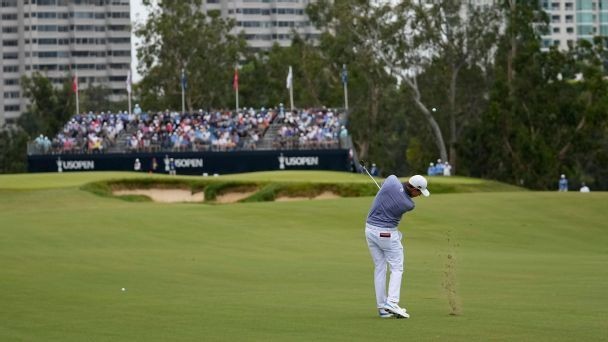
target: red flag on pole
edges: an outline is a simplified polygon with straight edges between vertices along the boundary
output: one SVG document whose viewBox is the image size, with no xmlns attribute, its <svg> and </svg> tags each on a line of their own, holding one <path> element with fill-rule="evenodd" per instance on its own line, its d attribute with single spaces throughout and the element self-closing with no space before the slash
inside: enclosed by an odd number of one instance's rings
<svg viewBox="0 0 608 342">
<path fill-rule="evenodd" d="M 233 88 L 234 90 L 238 90 L 239 86 L 238 81 L 239 81 L 238 76 L 238 68 L 235 67 L 235 70 L 233 82 Z"/>
<path fill-rule="evenodd" d="M 77 93 L 78 91 L 78 79 L 77 75 L 75 75 L 73 76 L 72 89 L 74 93 Z"/>
</svg>

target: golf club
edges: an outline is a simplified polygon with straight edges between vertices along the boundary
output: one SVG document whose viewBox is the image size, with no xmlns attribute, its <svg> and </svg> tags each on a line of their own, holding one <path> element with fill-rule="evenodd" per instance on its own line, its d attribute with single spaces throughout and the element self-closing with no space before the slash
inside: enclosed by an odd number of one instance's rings
<svg viewBox="0 0 608 342">
<path fill-rule="evenodd" d="M 368 171 L 364 164 L 364 161 L 360 160 L 360 165 L 365 171 L 374 182 L 377 186 L 379 190 L 381 188 L 379 184 L 378 184 L 374 178 Z"/>
</svg>

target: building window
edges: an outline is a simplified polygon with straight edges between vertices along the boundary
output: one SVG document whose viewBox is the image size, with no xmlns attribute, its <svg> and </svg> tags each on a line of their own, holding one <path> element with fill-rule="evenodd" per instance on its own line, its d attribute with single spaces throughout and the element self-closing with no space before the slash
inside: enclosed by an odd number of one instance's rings
<svg viewBox="0 0 608 342">
<path fill-rule="evenodd" d="M 19 66 L 15 65 L 5 65 L 7 66 L 3 66 L 3 71 L 4 73 L 17 72 L 19 71 Z"/>
<path fill-rule="evenodd" d="M 4 98 L 6 99 L 15 98 L 19 98 L 20 96 L 20 92 L 18 91 L 12 91 L 10 92 L 4 92 Z"/>
<path fill-rule="evenodd" d="M 5 26 L 7 27 L 2 27 L 2 32 L 5 33 L 18 33 L 18 27 L 14 26 Z"/>
<path fill-rule="evenodd" d="M 577 2 L 576 0 L 577 6 L 577 10 L 595 10 L 596 8 L 596 4 L 594 0 L 578 0 Z"/>
<path fill-rule="evenodd" d="M 594 27 L 590 25 L 578 25 L 578 34 L 581 35 L 592 35 L 594 32 Z"/>
<path fill-rule="evenodd" d="M 15 13 L 8 13 L 6 14 L 2 14 L 1 19 L 4 20 L 17 20 L 17 14 Z"/>
<path fill-rule="evenodd" d="M 554 34 L 556 34 L 560 33 L 560 28 L 558 27 L 553 27 L 552 31 L 553 31 Z"/>
<path fill-rule="evenodd" d="M 16 7 L 17 5 L 17 0 L 2 0 L 0 3 L 0 7 Z"/>
<path fill-rule="evenodd" d="M 18 105 L 5 105 L 4 107 L 4 111 L 7 112 L 18 112 L 20 110 L 20 106 Z"/>
</svg>

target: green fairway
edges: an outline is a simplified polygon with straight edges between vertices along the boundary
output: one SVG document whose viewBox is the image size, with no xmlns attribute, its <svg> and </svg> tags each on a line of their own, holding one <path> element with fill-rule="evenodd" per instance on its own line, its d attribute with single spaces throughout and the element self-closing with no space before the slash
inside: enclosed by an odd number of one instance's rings
<svg viewBox="0 0 608 342">
<path fill-rule="evenodd" d="M 82 173 L 71 175 L 0 175 L 0 341 L 375 341 L 380 339 L 426 341 L 608 341 L 608 213 L 608 193 L 504 192 L 438 194 L 416 200 L 417 208 L 401 222 L 407 259 L 401 301 L 413 317 L 408 320 L 380 319 L 376 316 L 372 265 L 362 229 L 372 197 L 290 202 L 241 203 L 228 205 L 139 203 L 98 196 L 78 189 L 83 184 L 108 178 L 143 177 L 134 173 Z M 329 172 L 323 175 L 312 173 L 262 173 L 228 176 L 248 180 L 370 182 L 369 177 Z M 455 302 L 461 315 L 452 316 L 445 282 L 455 280 Z M 431 178 L 429 188 L 440 182 L 475 183 L 480 180 L 456 178 Z M 504 190 L 510 186 L 495 185 Z"/>
</svg>

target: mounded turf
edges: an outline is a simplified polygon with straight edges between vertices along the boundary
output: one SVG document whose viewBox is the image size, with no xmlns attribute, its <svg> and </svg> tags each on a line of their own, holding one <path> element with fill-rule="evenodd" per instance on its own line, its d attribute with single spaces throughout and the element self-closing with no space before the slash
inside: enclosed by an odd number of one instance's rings
<svg viewBox="0 0 608 342">
<path fill-rule="evenodd" d="M 607 193 L 497 192 L 434 195 L 417 200 L 417 210 L 407 215 L 401 225 L 406 251 L 406 268 L 401 300 L 413 317 L 408 320 L 382 320 L 376 317 L 371 261 L 364 240 L 363 225 L 372 197 L 312 201 L 249 203 L 225 205 L 134 203 L 95 195 L 78 189 L 85 182 L 124 176 L 126 174 L 0 175 L 0 341 L 171 341 L 311 340 L 372 341 L 382 339 L 456 341 L 574 341 L 606 340 L 608 328 L 608 248 Z M 455 182 L 459 184 L 480 180 L 432 179 L 429 186 L 432 192 L 434 182 Z M 452 316 L 451 298 L 460 315 Z M 317 176 L 303 173 L 306 181 L 311 181 Z M 269 174 L 273 179 L 294 174 Z"/>
</svg>

